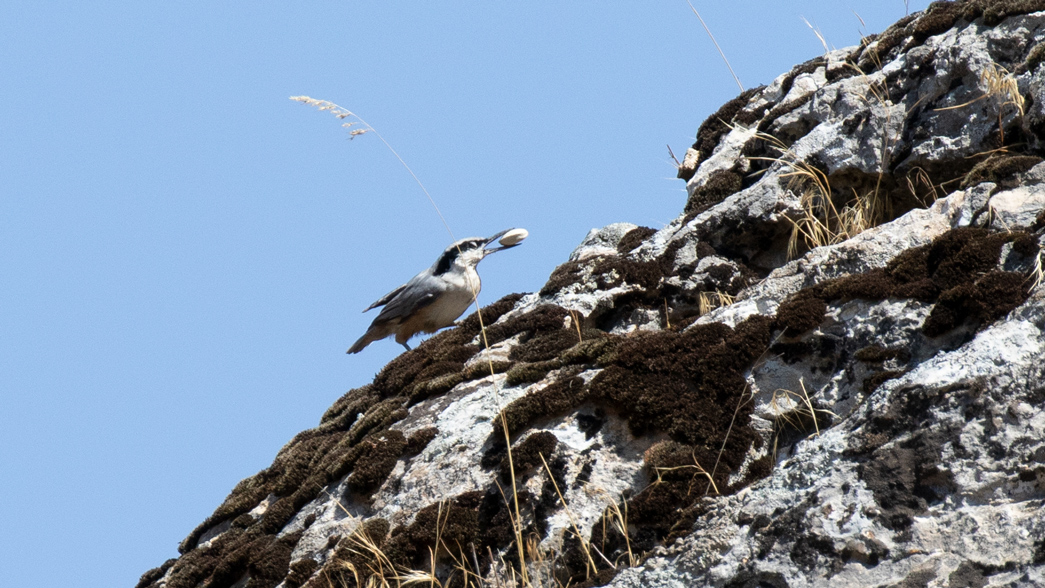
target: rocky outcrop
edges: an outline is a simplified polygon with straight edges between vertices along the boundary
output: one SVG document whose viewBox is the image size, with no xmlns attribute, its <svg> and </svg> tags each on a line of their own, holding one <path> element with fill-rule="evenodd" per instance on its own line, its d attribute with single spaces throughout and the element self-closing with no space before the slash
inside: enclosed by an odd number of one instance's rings
<svg viewBox="0 0 1045 588">
<path fill-rule="evenodd" d="M 317 427 L 295 436 L 267 469 L 244 481 L 181 545 L 181 557 L 143 575 L 139 587 L 354 586 L 384 578 L 434 576 L 445 586 L 490 585 L 657 586 L 930 586 L 1045 585 L 1045 312 L 1041 249 L 1045 218 L 1045 1 L 937 2 L 857 47 L 827 53 L 726 104 L 703 124 L 680 171 L 690 195 L 681 216 L 660 231 L 623 223 L 592 231 L 538 293 L 508 296 L 392 361 L 368 386 L 350 391 L 329 409 Z"/>
</svg>

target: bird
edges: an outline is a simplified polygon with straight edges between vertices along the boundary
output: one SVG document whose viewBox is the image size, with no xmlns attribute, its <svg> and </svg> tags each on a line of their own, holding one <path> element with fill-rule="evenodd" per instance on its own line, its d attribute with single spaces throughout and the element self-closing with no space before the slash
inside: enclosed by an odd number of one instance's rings
<svg viewBox="0 0 1045 588">
<path fill-rule="evenodd" d="M 386 294 L 362 312 L 366 312 L 380 306 L 384 307 L 361 338 L 348 349 L 347 354 L 358 353 L 371 343 L 394 335 L 396 342 L 411 350 L 407 341 L 420 332 L 431 333 L 453 324 L 470 306 L 480 291 L 481 283 L 476 267 L 488 254 L 517 246 L 527 235 L 526 229 L 507 229 L 487 238 L 468 238 L 456 241 L 445 250 L 431 267 L 419 273 L 406 283 Z M 491 248 L 487 247 L 499 238 L 501 247 Z"/>
</svg>

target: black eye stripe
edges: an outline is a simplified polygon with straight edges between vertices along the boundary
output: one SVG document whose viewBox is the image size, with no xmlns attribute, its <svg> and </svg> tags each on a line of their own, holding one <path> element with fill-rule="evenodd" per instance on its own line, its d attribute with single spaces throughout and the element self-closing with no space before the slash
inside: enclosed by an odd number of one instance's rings
<svg viewBox="0 0 1045 588">
<path fill-rule="evenodd" d="M 453 247 L 446 251 L 445 251 L 438 261 L 433 275 L 440 275 L 449 271 L 459 252 L 456 247 Z"/>
<path fill-rule="evenodd" d="M 483 239 L 472 239 L 460 242 L 458 245 L 452 246 L 444 252 L 437 262 L 433 275 L 440 275 L 449 271 L 454 261 L 461 252 L 484 248 L 487 242 Z"/>
</svg>

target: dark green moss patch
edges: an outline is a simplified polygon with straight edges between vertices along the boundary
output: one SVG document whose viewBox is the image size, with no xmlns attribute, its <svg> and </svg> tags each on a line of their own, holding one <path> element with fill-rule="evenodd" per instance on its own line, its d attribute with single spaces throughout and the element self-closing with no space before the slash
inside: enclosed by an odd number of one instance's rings
<svg viewBox="0 0 1045 588">
<path fill-rule="evenodd" d="M 516 481 L 521 480 L 535 469 L 543 468 L 543 463 L 550 461 L 551 455 L 558 443 L 556 436 L 552 432 L 542 431 L 529 436 L 511 452 L 511 463 L 514 468 Z M 500 464 L 500 473 L 503 479 L 508 480 L 511 473 L 509 467 L 509 460 L 506 455 Z"/>
<path fill-rule="evenodd" d="M 563 455 L 553 458 L 545 457 L 545 463 L 540 463 L 539 466 L 546 476 L 545 482 L 542 486 L 541 493 L 533 507 L 534 515 L 534 527 L 540 536 L 548 536 L 548 525 L 547 520 L 554 512 L 557 506 L 561 504 L 564 497 L 561 493 L 567 489 L 565 477 L 567 462 Z"/>
<path fill-rule="evenodd" d="M 348 487 L 353 493 L 362 498 L 367 498 L 382 485 L 394 468 L 407 446 L 406 438 L 401 431 L 390 430 L 379 436 L 367 439 L 362 443 L 363 449 L 347 482 Z"/>
<path fill-rule="evenodd" d="M 535 337 L 564 330 L 565 320 L 569 313 L 565 308 L 549 304 L 540 306 L 529 312 L 512 318 L 501 323 L 491 325 L 487 329 L 487 340 L 491 346 L 521 333 L 528 333 L 529 337 Z"/>
<path fill-rule="evenodd" d="M 208 587 L 219 588 L 229 587 L 245 576 L 250 576 L 250 585 L 272 588 L 279 584 L 288 573 L 291 553 L 302 535 L 300 531 L 278 538 L 271 534 L 266 534 L 257 527 L 248 530 L 232 529 L 213 540 L 208 547 L 191 551 L 179 558 L 171 567 L 166 586 L 173 588 L 194 588 L 204 582 Z"/>
<path fill-rule="evenodd" d="M 554 269 L 548 280 L 539 292 L 540 296 L 550 296 L 571 285 L 583 282 L 583 272 L 585 267 L 585 263 L 580 261 L 567 261 Z"/>
<path fill-rule="evenodd" d="M 698 130 L 693 148 L 699 151 L 699 157 L 698 164 L 710 156 L 722 137 L 729 132 L 731 123 L 737 115 L 765 86 L 760 86 L 743 92 L 738 96 L 724 105 L 701 124 Z M 682 178 L 688 181 L 689 178 Z"/>
<path fill-rule="evenodd" d="M 163 563 L 161 566 L 150 570 L 144 573 L 140 578 L 135 588 L 146 588 L 154 583 L 166 574 L 167 570 L 177 562 L 177 560 L 172 558 Z"/>
<path fill-rule="evenodd" d="M 431 569 L 433 553 L 438 562 L 459 561 L 480 566 L 475 572 L 483 576 L 489 569 L 491 552 L 508 547 L 506 558 L 510 565 L 517 566 L 519 562 L 511 560 L 515 555 L 510 547 L 514 539 L 510 514 L 504 503 L 504 494 L 495 488 L 485 492 L 477 491 L 464 493 L 450 500 L 432 504 L 421 509 L 410 525 L 397 527 L 390 532 L 386 539 L 376 541 L 389 560 L 404 569 Z M 352 560 L 354 553 L 342 552 L 341 547 L 325 568 L 343 568 L 343 562 Z M 517 495 L 520 507 L 525 508 L 532 502 L 529 493 L 522 489 Z M 443 585 L 458 586 L 452 577 L 440 572 Z"/>
<path fill-rule="evenodd" d="M 644 241 L 657 232 L 655 229 L 648 227 L 636 227 L 624 235 L 618 243 L 617 248 L 618 253 L 623 256 L 628 254 L 642 244 Z"/>
<path fill-rule="evenodd" d="M 694 190 L 688 199 L 684 210 L 685 214 L 695 216 L 721 202 L 729 196 L 739 191 L 742 186 L 742 179 L 740 175 L 732 171 L 726 170 L 719 170 L 712 173 L 704 184 Z"/>
<path fill-rule="evenodd" d="M 906 370 L 887 370 L 874 373 L 863 381 L 862 388 L 865 394 L 870 394 L 875 390 L 883 383 L 891 379 L 894 379 L 899 377 L 906 373 Z"/>
<path fill-rule="evenodd" d="M 876 37 L 874 45 L 858 50 L 859 61 L 856 62 L 859 70 L 866 74 L 873 72 L 886 62 L 891 51 L 897 47 L 909 34 L 906 30 L 907 26 L 916 19 L 916 15 L 909 15 L 899 20 Z"/>
<path fill-rule="evenodd" d="M 359 579 L 364 583 L 377 572 L 378 566 L 374 565 L 374 558 L 363 545 L 373 545 L 383 550 L 390 525 L 382 518 L 371 518 L 366 521 L 349 536 L 344 538 L 333 535 L 330 539 L 334 550 L 317 576 L 306 584 L 306 588 L 329 588 L 333 586 L 356 587 L 356 577 L 349 565 L 353 566 L 359 575 Z"/>
<path fill-rule="evenodd" d="M 719 324 L 702 325 L 683 332 L 653 332 L 625 338 L 611 337 L 613 352 L 603 357 L 605 367 L 587 386 L 580 377 L 560 379 L 509 404 L 501 414 L 510 434 L 517 435 L 539 420 L 559 415 L 589 403 L 597 404 L 597 415 L 578 414 L 578 426 L 597 433 L 610 410 L 626 419 L 635 435 L 665 431 L 671 439 L 646 453 L 648 472 L 659 481 L 627 500 L 629 528 L 627 540 L 613 526 L 610 511 L 604 515 L 606 525 L 596 524 L 591 541 L 615 554 L 629 544 L 640 552 L 651 549 L 667 538 L 687 535 L 697 514 L 697 502 L 715 487 L 721 492 L 734 492 L 728 477 L 744 463 L 750 448 L 761 444 L 761 437 L 749 426 L 751 405 L 739 402 L 747 387 L 743 375 L 770 344 L 772 319 L 755 316 L 733 328 Z M 557 563 L 558 575 L 581 582 L 588 572 L 586 558 L 580 559 L 568 545 Z M 505 474 L 507 451 L 498 419 L 483 462 L 486 467 L 499 466 Z M 513 451 L 513 457 L 535 453 L 545 456 L 554 449 L 550 432 L 546 438 L 537 433 Z M 743 479 L 744 486 L 770 471 L 772 463 L 759 463 Z M 539 464 L 536 458 L 516 462 L 517 476 L 524 476 L 530 463 Z M 542 504 L 554 504 L 547 482 L 535 509 Z M 713 486 L 701 468 L 705 467 L 714 469 Z M 734 407 L 742 406 L 730 430 Z"/>
<path fill-rule="evenodd" d="M 303 558 L 291 564 L 286 578 L 283 584 L 288 588 L 299 588 L 309 579 L 319 566 L 318 562 L 311 558 Z"/>
<path fill-rule="evenodd" d="M 857 351 L 853 356 L 858 360 L 870 363 L 880 363 L 891 360 L 896 359 L 903 363 L 907 363 L 911 357 L 910 352 L 902 348 L 886 348 L 876 344 L 874 344 Z"/>
<path fill-rule="evenodd" d="M 529 339 L 526 344 L 514 347 L 509 354 L 509 358 L 513 361 L 534 362 L 546 361 L 557 357 L 564 351 L 578 343 L 578 334 L 576 330 L 566 329 L 560 324 L 558 330 L 543 332 Z"/>
<path fill-rule="evenodd" d="M 435 437 L 438 433 L 437 427 L 427 427 L 417 431 L 407 439 L 404 451 L 404 455 L 409 456 L 415 456 L 421 453 Z"/>
<path fill-rule="evenodd" d="M 1045 43 L 1038 43 L 1030 50 L 1024 63 L 1024 70 L 1030 72 L 1034 72 L 1037 68 L 1045 59 Z"/>
<path fill-rule="evenodd" d="M 923 326 L 923 330 L 928 337 L 940 336 L 970 319 L 983 323 L 989 323 L 1005 315 L 1024 301 L 1029 293 L 1027 277 L 1021 274 L 1012 272 L 992 271 L 970 284 L 960 285 L 943 292 Z"/>
<path fill-rule="evenodd" d="M 1037 247 L 1036 240 L 1028 234 L 1018 231 L 991 234 L 985 229 L 963 227 L 946 232 L 927 246 L 912 248 L 898 255 L 883 268 L 831 280 L 800 291 L 785 299 L 778 311 L 776 327 L 787 329 L 787 335 L 797 334 L 814 327 L 822 321 L 821 304 L 837 300 L 903 298 L 914 299 L 935 304 L 923 327 L 925 334 L 931 337 L 939 336 L 970 320 L 986 325 L 1003 316 L 1023 302 L 1029 294 L 1027 275 L 996 270 L 1003 245 L 1018 241 L 1021 254 L 1029 257 Z"/>
<path fill-rule="evenodd" d="M 1045 160 L 1038 156 L 1001 154 L 989 158 L 976 164 L 973 168 L 964 178 L 961 184 L 962 189 L 985 182 L 991 182 L 999 185 L 999 189 L 1010 189 L 1017 186 L 1016 176 L 1028 171 L 1036 165 Z"/>
<path fill-rule="evenodd" d="M 562 363 L 557 359 L 532 363 L 522 363 L 516 364 L 506 373 L 506 384 L 510 386 L 514 386 L 536 382 L 546 377 L 549 372 L 560 367 Z"/>
<path fill-rule="evenodd" d="M 437 559 L 448 548 L 454 551 L 459 558 L 466 545 L 478 543 L 479 529 L 479 517 L 478 508 L 483 496 L 483 492 L 470 492 L 459 496 L 455 499 L 430 505 L 418 511 L 413 522 L 407 527 L 399 527 L 393 530 L 383 546 L 385 552 L 393 562 L 410 566 L 414 569 L 426 569 L 425 561 L 430 549 L 437 554 Z"/>
<path fill-rule="evenodd" d="M 971 22 L 980 17 L 987 26 L 995 26 L 1007 17 L 1045 10 L 1045 0 L 967 0 L 962 2 L 933 2 L 921 15 L 912 15 L 900 20 L 877 37 L 874 49 L 858 50 L 859 59 L 858 68 L 865 73 L 870 73 L 895 56 L 894 52 L 905 51 L 923 44 L 929 37 L 941 34 L 952 28 L 960 21 Z"/>
<path fill-rule="evenodd" d="M 826 314 L 826 304 L 824 300 L 816 295 L 815 290 L 804 290 L 786 299 L 780 304 L 777 312 L 775 326 L 784 329 L 787 336 L 795 336 L 819 326 Z"/>
<path fill-rule="evenodd" d="M 515 400 L 502 410 L 501 417 L 494 424 L 492 439 L 500 439 L 504 436 L 502 423 L 506 423 L 509 435 L 514 435 L 539 418 L 562 414 L 585 401 L 589 392 L 582 378 L 571 377 L 558 380 Z"/>
</svg>

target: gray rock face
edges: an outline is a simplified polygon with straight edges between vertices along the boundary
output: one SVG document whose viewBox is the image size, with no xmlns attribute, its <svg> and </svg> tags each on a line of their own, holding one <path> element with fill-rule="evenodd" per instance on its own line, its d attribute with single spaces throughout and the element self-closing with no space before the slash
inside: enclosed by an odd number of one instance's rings
<svg viewBox="0 0 1045 588">
<path fill-rule="evenodd" d="M 1045 67 L 1045 6 L 1036 2 L 944 2 L 898 23 L 862 47 L 833 51 L 731 101 L 702 126 L 681 170 L 690 196 L 682 215 L 660 231 L 623 223 L 592 231 L 538 293 L 509 297 L 483 309 L 484 335 L 474 314 L 393 361 L 367 386 L 349 392 L 325 413 L 319 426 L 296 436 L 267 469 L 240 483 L 221 506 L 181 544 L 182 557 L 144 575 L 139 585 L 174 588 L 201 586 L 357 586 L 381 576 L 435 573 L 442 585 L 641 586 L 1045 586 L 1045 316 L 1041 240 L 1045 227 Z"/>
</svg>

